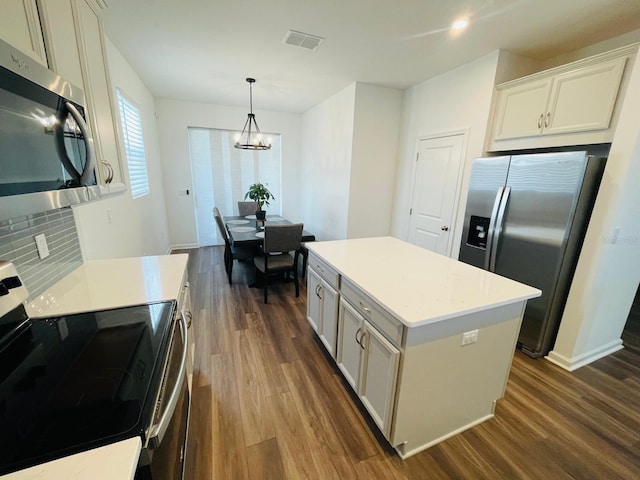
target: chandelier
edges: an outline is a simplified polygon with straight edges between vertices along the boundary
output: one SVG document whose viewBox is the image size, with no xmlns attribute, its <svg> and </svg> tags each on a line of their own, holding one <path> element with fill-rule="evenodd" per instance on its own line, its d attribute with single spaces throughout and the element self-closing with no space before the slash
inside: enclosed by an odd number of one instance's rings
<svg viewBox="0 0 640 480">
<path fill-rule="evenodd" d="M 241 134 L 236 134 L 234 147 L 239 149 L 252 150 L 267 150 L 271 148 L 271 143 L 270 139 L 265 143 L 252 111 L 252 84 L 256 82 L 254 78 L 246 78 L 246 80 L 250 86 L 250 112 L 244 126 Z"/>
</svg>

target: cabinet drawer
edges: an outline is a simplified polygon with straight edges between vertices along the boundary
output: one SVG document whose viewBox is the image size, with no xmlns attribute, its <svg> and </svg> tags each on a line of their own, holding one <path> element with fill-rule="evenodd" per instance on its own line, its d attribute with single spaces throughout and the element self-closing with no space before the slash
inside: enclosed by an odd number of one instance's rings
<svg viewBox="0 0 640 480">
<path fill-rule="evenodd" d="M 337 271 L 327 263 L 312 252 L 310 250 L 309 254 L 308 263 L 309 267 L 313 268 L 326 282 L 337 290 L 339 287 L 339 275 Z"/>
<path fill-rule="evenodd" d="M 358 289 L 354 284 L 343 278 L 340 291 L 341 295 L 349 301 L 363 317 L 376 327 L 387 339 L 397 347 L 401 345 L 404 328 L 402 324 L 388 313 L 368 296 Z"/>
</svg>

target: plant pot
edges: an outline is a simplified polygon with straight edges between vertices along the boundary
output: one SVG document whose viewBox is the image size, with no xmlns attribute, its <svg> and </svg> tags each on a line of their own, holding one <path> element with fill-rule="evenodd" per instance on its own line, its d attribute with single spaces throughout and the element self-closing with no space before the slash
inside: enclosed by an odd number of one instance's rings
<svg viewBox="0 0 640 480">
<path fill-rule="evenodd" d="M 266 211 L 264 210 L 257 210 L 255 213 L 257 221 L 258 220 L 265 220 L 266 216 Z"/>
</svg>

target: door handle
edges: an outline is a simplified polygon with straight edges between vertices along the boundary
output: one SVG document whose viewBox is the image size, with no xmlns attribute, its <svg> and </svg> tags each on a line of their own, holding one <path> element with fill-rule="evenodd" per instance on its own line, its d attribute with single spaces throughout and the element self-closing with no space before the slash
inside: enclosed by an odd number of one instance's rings
<svg viewBox="0 0 640 480">
<path fill-rule="evenodd" d="M 496 260 L 498 246 L 503 227 L 504 217 L 505 212 L 510 194 L 511 187 L 506 186 L 503 193 L 500 205 L 496 222 L 494 236 L 492 244 L 491 260 L 490 261 L 489 271 L 495 272 Z"/>
<path fill-rule="evenodd" d="M 502 196 L 504 191 L 504 187 L 500 186 L 496 194 L 493 206 L 488 230 L 487 243 L 485 248 L 485 252 L 484 269 L 489 270 L 491 258 L 491 253 L 494 240 L 494 233 L 496 221 Z"/>
<path fill-rule="evenodd" d="M 441 230 L 446 232 L 447 230 L 448 232 L 449 228 L 448 226 L 441 226 L 440 230 L 441 228 Z"/>
<path fill-rule="evenodd" d="M 85 166 L 80 176 L 79 181 L 81 185 L 87 185 L 90 176 L 93 172 L 95 161 L 95 154 L 92 137 L 90 135 L 88 127 L 82 116 L 76 108 L 71 102 L 66 102 L 65 106 L 78 126 L 85 141 Z"/>
<path fill-rule="evenodd" d="M 550 112 L 548 112 L 545 117 L 544 123 L 544 127 L 547 128 L 549 127 L 550 123 Z"/>
<path fill-rule="evenodd" d="M 358 328 L 355 334 L 355 339 L 356 343 L 362 347 L 362 344 L 360 343 L 361 337 L 359 340 L 358 336 L 361 331 L 361 328 Z"/>
<path fill-rule="evenodd" d="M 538 119 L 537 125 L 539 130 L 540 128 L 541 130 L 543 123 L 544 113 L 541 113 Z"/>
</svg>

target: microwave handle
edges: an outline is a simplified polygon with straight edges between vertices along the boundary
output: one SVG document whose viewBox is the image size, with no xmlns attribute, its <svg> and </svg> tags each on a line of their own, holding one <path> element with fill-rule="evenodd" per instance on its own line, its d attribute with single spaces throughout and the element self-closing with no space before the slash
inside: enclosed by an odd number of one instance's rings
<svg viewBox="0 0 640 480">
<path fill-rule="evenodd" d="M 91 136 L 87 125 L 84 119 L 75 106 L 70 102 L 66 102 L 65 105 L 77 124 L 85 140 L 86 156 L 86 161 L 85 166 L 79 180 L 81 186 L 87 184 L 95 164 L 95 152 L 93 144 L 93 140 Z"/>
<path fill-rule="evenodd" d="M 187 321 L 184 315 L 179 315 L 179 325 L 183 342 L 183 351 L 177 380 L 165 409 L 158 423 L 152 426 L 148 443 L 155 448 L 160 444 L 166 432 L 172 417 L 181 393 L 181 390 L 186 373 L 188 346 L 187 332 L 188 330 Z"/>
</svg>

